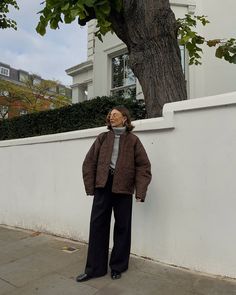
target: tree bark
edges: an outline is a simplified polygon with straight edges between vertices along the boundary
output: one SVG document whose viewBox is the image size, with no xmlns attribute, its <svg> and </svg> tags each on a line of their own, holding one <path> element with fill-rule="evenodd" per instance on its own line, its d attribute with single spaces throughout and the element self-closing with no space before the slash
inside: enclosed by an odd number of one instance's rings
<svg viewBox="0 0 236 295">
<path fill-rule="evenodd" d="M 130 64 L 131 68 L 141 84 L 144 95 L 145 102 L 148 118 L 162 116 L 162 109 L 165 103 L 187 99 L 186 86 L 185 80 L 181 64 L 181 57 L 177 37 L 177 25 L 175 16 L 170 7 L 169 0 L 123 0 L 123 12 L 118 14 L 114 12 L 111 17 L 113 28 L 118 37 L 127 45 L 130 59 Z"/>
</svg>

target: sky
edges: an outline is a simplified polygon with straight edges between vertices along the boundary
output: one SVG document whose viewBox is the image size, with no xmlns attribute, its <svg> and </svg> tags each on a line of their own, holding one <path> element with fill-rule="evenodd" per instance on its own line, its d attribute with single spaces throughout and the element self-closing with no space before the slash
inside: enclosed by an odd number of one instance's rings
<svg viewBox="0 0 236 295">
<path fill-rule="evenodd" d="M 79 26 L 76 21 L 71 24 L 61 24 L 59 30 L 52 30 L 48 27 L 46 35 L 42 36 L 37 33 L 35 29 L 37 25 L 40 16 L 36 13 L 44 7 L 40 4 L 43 0 L 17 0 L 20 10 L 12 9 L 9 17 L 13 18 L 17 23 L 18 30 L 8 29 L 0 30 L 0 61 L 9 65 L 14 68 L 24 70 L 38 75 L 45 79 L 57 80 L 66 85 L 72 85 L 72 78 L 66 74 L 65 70 L 87 60 L 87 28 Z"/>
</svg>

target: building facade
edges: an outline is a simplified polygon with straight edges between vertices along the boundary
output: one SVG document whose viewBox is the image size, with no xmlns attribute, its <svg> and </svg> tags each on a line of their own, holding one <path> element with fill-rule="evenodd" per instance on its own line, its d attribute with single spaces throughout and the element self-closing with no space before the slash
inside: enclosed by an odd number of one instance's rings
<svg viewBox="0 0 236 295">
<path fill-rule="evenodd" d="M 88 23 L 88 48 L 87 61 L 72 67 L 66 70 L 67 74 L 71 76 L 73 80 L 72 85 L 72 102 L 74 103 L 83 101 L 97 96 L 117 94 L 125 97 L 134 96 L 138 99 L 143 97 L 142 89 L 138 81 L 134 76 L 128 65 L 128 60 L 127 49 L 124 43 L 114 34 L 109 33 L 104 37 L 102 42 L 95 38 L 96 22 L 93 20 Z M 192 65 L 188 66 L 188 55 L 184 47 L 180 47 L 182 59 L 182 65 L 186 78 L 188 98 L 194 98 L 218 94 L 227 92 L 236 91 L 236 85 L 235 81 L 236 73 L 236 65 L 230 64 L 223 60 L 217 59 L 214 55 L 215 48 L 208 48 L 206 45 L 203 49 L 202 65 L 198 66 Z M 199 34 L 209 39 L 222 38 L 222 39 L 236 36 L 234 21 L 234 12 L 236 8 L 236 2 L 232 0 L 225 2 L 219 1 L 216 6 L 209 0 L 170 0 L 172 10 L 174 11 L 176 18 L 183 18 L 185 14 L 206 15 L 211 22 L 205 27 L 200 27 L 196 29 Z"/>
<path fill-rule="evenodd" d="M 11 83 L 14 85 L 25 87 L 28 81 L 31 81 L 32 85 L 39 85 L 44 79 L 39 76 L 20 69 L 16 69 L 7 64 L 0 62 L 0 79 Z M 8 97 L 9 96 L 6 89 L 2 89 L 0 84 L 0 119 L 11 118 L 17 116 L 23 115 L 28 113 L 30 109 L 27 101 L 20 99 Z M 52 104 L 52 100 L 48 99 L 51 95 L 51 97 L 59 95 L 64 96 L 71 102 L 72 96 L 72 91 L 70 87 L 67 87 L 61 84 L 56 84 L 54 83 L 52 87 L 48 91 L 48 95 L 42 96 L 40 98 L 40 103 L 38 103 L 38 110 L 46 110 L 54 108 L 54 104 Z"/>
</svg>

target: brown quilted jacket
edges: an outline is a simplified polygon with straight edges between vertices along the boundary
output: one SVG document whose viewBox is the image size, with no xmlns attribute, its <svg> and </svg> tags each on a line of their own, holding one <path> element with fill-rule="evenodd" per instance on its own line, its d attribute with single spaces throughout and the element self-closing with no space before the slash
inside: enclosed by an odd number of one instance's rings
<svg viewBox="0 0 236 295">
<path fill-rule="evenodd" d="M 151 165 L 145 150 L 141 142 L 137 136 L 130 132 L 126 132 L 120 136 L 119 151 L 118 159 L 117 159 L 115 171 L 113 179 L 112 192 L 116 193 L 133 194 L 135 188 L 135 196 L 142 199 L 143 202 L 145 200 L 147 188 L 151 180 Z M 110 131 L 101 133 L 96 139 L 86 156 L 82 167 L 84 184 L 87 195 L 94 195 L 95 188 L 101 188 L 105 187 L 108 178 L 109 170 L 115 135 L 111 129 Z"/>
</svg>

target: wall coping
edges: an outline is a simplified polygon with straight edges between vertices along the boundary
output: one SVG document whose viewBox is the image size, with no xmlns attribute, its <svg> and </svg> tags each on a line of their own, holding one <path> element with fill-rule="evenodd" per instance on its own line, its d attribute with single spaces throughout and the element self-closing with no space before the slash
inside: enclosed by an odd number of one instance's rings
<svg viewBox="0 0 236 295">
<path fill-rule="evenodd" d="M 169 129 L 175 129 L 174 118 L 174 114 L 177 112 L 182 112 L 194 110 L 199 110 L 207 108 L 211 108 L 227 106 L 235 104 L 236 106 L 236 92 L 227 93 L 218 95 L 192 99 L 188 100 L 169 103 L 165 104 L 163 110 L 163 117 L 139 120 L 132 122 L 135 127 L 134 133 L 139 132 L 156 130 Z M 98 134 L 107 130 L 106 127 L 99 127 L 95 128 L 66 132 L 62 133 L 39 136 L 32 137 L 19 139 L 6 140 L 0 141 L 0 148 L 7 147 L 22 145 L 27 145 L 40 144 L 54 142 L 61 142 L 71 140 L 75 140 L 81 138 L 85 138 L 96 137 Z"/>
<path fill-rule="evenodd" d="M 66 70 L 66 73 L 71 76 L 74 76 L 82 72 L 92 70 L 93 68 L 93 62 L 92 60 L 88 60 L 86 61 L 81 63 Z"/>
<path fill-rule="evenodd" d="M 188 111 L 198 109 L 208 108 L 217 107 L 223 107 L 221 106 L 236 104 L 236 92 L 229 92 L 231 93 L 226 93 L 217 95 L 198 98 L 197 98 L 181 101 L 165 104 L 163 109 L 163 113 L 173 112 Z"/>
</svg>

